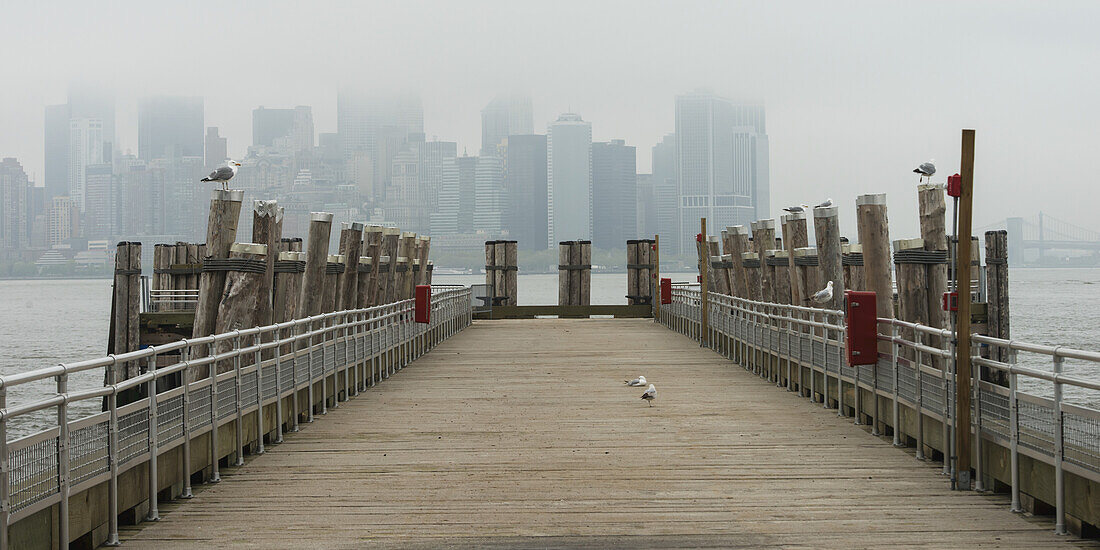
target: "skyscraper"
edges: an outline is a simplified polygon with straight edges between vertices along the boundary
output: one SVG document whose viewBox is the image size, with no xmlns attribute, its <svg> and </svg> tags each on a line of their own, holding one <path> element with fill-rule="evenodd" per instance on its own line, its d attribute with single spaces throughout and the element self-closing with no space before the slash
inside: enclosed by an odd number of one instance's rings
<svg viewBox="0 0 1100 550">
<path fill-rule="evenodd" d="M 45 111 L 44 138 L 44 181 L 47 201 L 56 196 L 69 196 L 69 151 L 71 136 L 71 111 L 68 104 L 46 106 Z"/>
<path fill-rule="evenodd" d="M 27 175 L 18 160 L 14 158 L 4 158 L 0 163 L 0 251 L 13 251 L 29 246 L 28 219 L 29 183 Z"/>
<path fill-rule="evenodd" d="M 204 105 L 202 97 L 185 97 L 163 96 L 141 100 L 139 105 L 138 132 L 138 151 L 140 159 L 148 161 L 173 155 L 180 157 L 197 157 L 201 159 L 204 154 Z"/>
<path fill-rule="evenodd" d="M 520 248 L 527 250 L 545 250 L 547 245 L 548 209 L 547 186 L 547 139 L 545 135 L 512 135 L 507 138 L 505 162 L 505 186 L 508 203 L 506 211 L 506 227 L 509 231 L 511 238 L 517 241 Z"/>
<path fill-rule="evenodd" d="M 525 95 L 515 94 L 503 94 L 495 97 L 482 111 L 482 136 L 481 155 L 497 155 L 497 147 L 506 138 L 513 135 L 525 135 L 533 133 L 533 119 L 531 98 Z"/>
<path fill-rule="evenodd" d="M 292 109 L 272 109 L 261 106 L 253 111 L 253 147 L 284 147 L 290 152 L 297 153 L 310 151 L 314 144 L 314 127 L 311 106 L 298 106 Z"/>
<path fill-rule="evenodd" d="M 624 140 L 613 140 L 605 143 L 600 142 L 592 144 L 591 162 L 592 168 L 592 236 L 593 246 L 600 249 L 624 248 L 626 239 L 637 239 L 637 205 L 636 147 L 626 146 Z"/>
<path fill-rule="evenodd" d="M 219 136 L 219 127 L 208 127 L 204 141 L 205 159 L 205 167 L 207 171 L 212 171 L 223 165 L 228 157 L 227 146 L 227 138 Z"/>
<path fill-rule="evenodd" d="M 430 227 L 430 214 L 436 211 L 443 178 L 443 167 L 446 160 L 455 158 L 457 147 L 456 142 L 430 141 L 412 141 L 394 157 L 392 164 L 392 178 L 391 185 L 386 194 L 386 204 L 387 216 L 402 227 L 413 231 L 426 232 Z"/>
<path fill-rule="evenodd" d="M 342 92 L 337 97 L 337 126 L 345 161 L 350 161 L 359 153 L 366 153 L 373 171 L 374 199 L 380 199 L 390 182 L 390 172 L 395 155 L 402 149 L 410 135 L 423 134 L 423 113 L 420 97 L 413 95 L 377 95 Z"/>
<path fill-rule="evenodd" d="M 109 153 L 105 154 L 102 130 L 102 122 L 98 119 L 82 119 L 72 118 L 70 122 L 69 165 L 69 186 L 70 196 L 74 205 L 82 214 L 85 210 L 86 180 L 86 168 L 91 165 L 109 162 Z"/>
<path fill-rule="evenodd" d="M 698 231 L 698 218 L 706 217 L 710 226 L 715 228 L 749 223 L 757 219 L 759 206 L 766 206 L 768 193 L 767 144 L 765 129 L 764 107 L 758 104 L 733 102 L 705 91 L 699 91 L 676 97 L 676 132 L 679 197 L 679 236 L 680 252 L 685 253 L 693 249 L 693 237 Z"/>
<path fill-rule="evenodd" d="M 653 206 L 654 226 L 650 231 L 659 235 L 667 250 L 674 252 L 679 249 L 679 191 L 677 181 L 678 176 L 676 138 L 675 134 L 667 134 L 652 149 L 651 167 L 653 191 Z"/>
<path fill-rule="evenodd" d="M 116 234 L 115 222 L 117 215 L 112 165 L 108 163 L 88 165 L 85 169 L 85 190 L 84 200 L 85 204 L 84 221 L 82 228 L 84 237 L 92 239 L 102 239 L 110 237 Z"/>
<path fill-rule="evenodd" d="M 548 126 L 547 141 L 548 246 L 553 248 L 558 240 L 589 240 L 591 235 L 591 124 L 582 120 L 579 114 L 565 113 Z"/>
<path fill-rule="evenodd" d="M 478 158 L 475 177 L 475 206 L 473 224 L 474 231 L 482 231 L 491 235 L 498 234 L 503 230 L 504 210 L 504 177 L 503 162 L 501 158 L 496 156 L 482 156 Z"/>
<path fill-rule="evenodd" d="M 431 216 L 431 235 L 454 235 L 472 232 L 476 197 L 475 189 L 478 157 L 464 156 L 444 160 L 442 167 L 442 181 L 437 210 Z"/>
</svg>

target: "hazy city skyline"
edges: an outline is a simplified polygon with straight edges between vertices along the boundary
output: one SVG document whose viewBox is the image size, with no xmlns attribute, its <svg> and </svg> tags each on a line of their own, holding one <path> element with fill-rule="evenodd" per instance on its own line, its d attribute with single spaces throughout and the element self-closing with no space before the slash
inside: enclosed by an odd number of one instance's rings
<svg viewBox="0 0 1100 550">
<path fill-rule="evenodd" d="M 673 97 L 702 87 L 734 99 L 760 100 L 767 106 L 771 144 L 771 210 L 830 194 L 839 205 L 853 208 L 856 194 L 886 191 L 898 231 L 916 232 L 915 181 L 908 170 L 931 157 L 941 169 L 938 180 L 957 169 L 960 127 L 978 128 L 976 224 L 1043 211 L 1087 224 L 1091 208 L 1073 197 L 1088 193 L 1092 147 L 1100 110 L 1094 101 L 1100 82 L 1087 68 L 1100 50 L 1100 40 L 1088 27 L 1100 10 L 1090 3 L 943 3 L 818 5 L 805 3 L 560 3 L 540 5 L 483 2 L 476 11 L 444 3 L 297 6 L 226 3 L 163 7 L 135 3 L 108 7 L 66 1 L 49 10 L 32 4 L 7 7 L 0 25 L 0 57 L 14 86 L 0 86 L 0 156 L 17 157 L 40 186 L 43 180 L 43 121 L 45 106 L 63 103 L 70 81 L 112 86 L 116 94 L 117 142 L 137 154 L 137 106 L 143 97 L 161 95 L 203 96 L 207 126 L 218 126 L 232 156 L 240 157 L 251 142 L 252 109 L 312 106 L 317 133 L 336 131 L 336 99 L 339 89 L 411 91 L 422 97 L 426 137 L 458 142 L 458 150 L 478 151 L 481 140 L 481 110 L 495 95 L 513 90 L 530 92 L 536 132 L 565 112 L 576 112 L 592 123 L 593 142 L 621 139 L 637 148 L 638 173 L 649 173 L 651 146 L 674 129 Z M 1037 195 L 1035 187 L 1057 185 L 1064 193 Z M 77 47 L 43 48 L 44 44 L 81 44 Z M 855 216 L 845 216 L 848 234 Z"/>
</svg>

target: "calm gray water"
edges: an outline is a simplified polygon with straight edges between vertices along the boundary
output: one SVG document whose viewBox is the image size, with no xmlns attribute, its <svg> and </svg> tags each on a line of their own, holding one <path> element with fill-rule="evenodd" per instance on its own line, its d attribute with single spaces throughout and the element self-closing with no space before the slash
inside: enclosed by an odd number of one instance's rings
<svg viewBox="0 0 1100 550">
<path fill-rule="evenodd" d="M 0 282 L 0 373 L 7 374 L 105 354 L 110 312 L 110 280 L 29 280 Z M 1100 315 L 1096 307 L 1100 302 L 1100 269 L 1019 269 L 1010 272 L 1012 329 L 1014 338 L 1031 342 L 1100 351 Z M 556 304 L 557 300 L 557 274 L 533 274 L 519 276 L 519 302 L 526 305 Z M 592 304 L 626 304 L 625 274 L 592 274 Z M 51 393 L 55 389 L 52 380 L 9 390 L 8 403 L 12 405 Z M 90 372 L 72 376 L 69 389 L 96 387 L 102 383 L 102 372 Z M 484 282 L 484 275 L 437 275 L 432 282 L 443 284 L 472 284 Z M 1091 378 L 1100 376 L 1097 366 L 1068 362 L 1066 372 Z M 40 417 L 30 425 L 17 419 L 10 428 L 11 436 L 26 433 L 48 420 Z M 98 412 L 99 402 L 82 402 L 72 406 L 72 418 Z M 1039 368 L 1051 369 L 1048 361 L 1021 353 L 1020 363 Z M 1076 401 L 1098 402 L 1097 396 L 1067 389 L 1067 396 Z M 1027 384 L 1028 390 L 1048 395 L 1050 385 L 1046 383 Z M 676 281 L 694 280 L 693 274 L 671 274 Z"/>
</svg>

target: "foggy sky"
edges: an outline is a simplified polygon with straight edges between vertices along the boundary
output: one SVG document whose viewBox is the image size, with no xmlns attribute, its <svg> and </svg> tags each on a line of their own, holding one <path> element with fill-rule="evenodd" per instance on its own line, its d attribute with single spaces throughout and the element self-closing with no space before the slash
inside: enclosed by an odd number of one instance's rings
<svg viewBox="0 0 1100 550">
<path fill-rule="evenodd" d="M 1092 27 L 1100 18 L 1100 5 L 1088 2 L 852 2 L 585 2 L 178 2 L 5 2 L 0 15 L 0 156 L 15 156 L 42 183 L 43 106 L 65 102 L 66 89 L 73 80 L 109 86 L 116 90 L 120 146 L 137 152 L 136 99 L 149 94 L 198 94 L 206 98 L 206 126 L 219 126 L 233 156 L 241 157 L 251 142 L 251 109 L 312 105 L 317 132 L 335 132 L 337 89 L 415 90 L 423 97 L 425 132 L 476 154 L 480 144 L 480 110 L 497 92 L 526 91 L 533 97 L 536 132 L 569 108 L 592 122 L 594 141 L 620 138 L 637 147 L 639 172 L 649 172 L 650 146 L 674 128 L 674 96 L 704 87 L 731 98 L 762 99 L 767 107 L 773 208 L 831 197 L 840 205 L 844 231 L 854 237 L 854 196 L 869 192 L 888 192 L 892 238 L 917 237 L 915 165 L 934 157 L 941 181 L 958 167 L 960 128 L 977 128 L 975 227 L 1011 216 L 1034 216 L 1038 210 L 1093 228 L 1094 169 L 1100 123 L 1100 35 Z"/>
</svg>

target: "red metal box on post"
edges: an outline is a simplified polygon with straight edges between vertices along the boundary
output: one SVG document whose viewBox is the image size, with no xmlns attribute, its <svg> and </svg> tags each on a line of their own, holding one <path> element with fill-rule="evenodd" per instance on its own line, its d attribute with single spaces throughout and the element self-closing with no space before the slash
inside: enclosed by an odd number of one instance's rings
<svg viewBox="0 0 1100 550">
<path fill-rule="evenodd" d="M 874 365 L 877 361 L 878 350 L 877 343 L 877 298 L 875 292 L 845 290 L 846 306 L 846 348 L 847 358 L 849 366 L 866 365 Z"/>
<path fill-rule="evenodd" d="M 672 304 L 672 282 L 671 278 L 661 278 L 660 285 L 660 293 L 661 304 Z"/>
<path fill-rule="evenodd" d="M 414 306 L 415 318 L 416 323 L 430 323 L 431 299 L 431 285 L 417 285 L 415 289 L 415 302 Z"/>
</svg>

